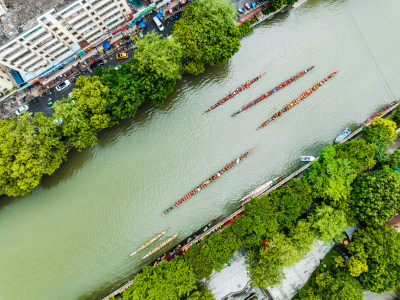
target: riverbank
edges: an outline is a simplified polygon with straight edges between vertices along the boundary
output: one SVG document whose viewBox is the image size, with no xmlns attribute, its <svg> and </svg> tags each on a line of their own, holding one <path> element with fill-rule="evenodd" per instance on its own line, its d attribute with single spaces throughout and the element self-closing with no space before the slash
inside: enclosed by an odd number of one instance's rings
<svg viewBox="0 0 400 300">
<path fill-rule="evenodd" d="M 178 83 L 175 90 L 160 108 L 146 104 L 140 108 L 135 118 L 122 121 L 118 126 L 102 131 L 98 145 L 80 152 L 72 150 L 63 166 L 26 197 L 6 200 L 0 211 L 0 222 L 3 229 L 0 242 L 7 245 L 0 255 L 1 264 L 9 271 L 0 278 L 0 289 L 6 299 L 15 299 L 14 291 L 18 290 L 19 298 L 30 299 L 99 299 L 132 279 L 132 274 L 139 270 L 138 257 L 125 260 L 126 256 L 153 236 L 169 227 L 172 235 L 183 229 L 182 238 L 197 230 L 205 222 L 221 214 L 228 215 L 239 205 L 234 201 L 279 174 L 289 174 L 300 167 L 299 156 L 304 155 L 316 156 L 322 147 L 330 142 L 346 127 L 353 129 L 384 104 L 392 101 L 379 84 L 379 79 L 359 43 L 348 16 L 344 12 L 344 3 L 323 2 L 312 0 L 297 10 L 275 16 L 272 21 L 261 23 L 253 33 L 241 41 L 242 46 L 238 53 L 223 65 L 209 68 L 198 77 L 188 76 Z M 380 68 L 398 97 L 398 78 L 394 75 L 398 65 L 385 50 L 396 47 L 395 30 L 382 34 L 388 22 L 398 24 L 394 14 L 369 1 L 361 3 L 351 0 L 346 2 L 355 15 Z M 166 217 L 159 217 L 162 210 L 178 200 L 197 183 L 208 177 L 234 157 L 254 146 L 256 150 L 249 159 Z M 262 121 L 330 71 L 340 69 L 340 76 L 310 98 L 310 102 L 300 106 L 263 131 L 254 131 L 255 127 Z M 247 113 L 232 119 L 230 115 L 245 104 L 263 94 L 291 75 L 315 63 L 316 70 Z M 203 111 L 247 80 L 266 71 L 267 75 L 232 101 L 209 114 L 202 115 Z M 368 21 L 372 17 L 381 20 L 372 27 Z M 367 12 L 370 8 L 374 11 L 373 16 Z M 389 5 L 397 8 L 397 1 Z M 23 251 L 29 244 L 29 251 Z"/>
<path fill-rule="evenodd" d="M 178 255 L 182 255 L 188 251 L 189 251 L 190 247 L 201 242 L 207 237 L 216 232 L 219 232 L 231 224 L 238 217 L 244 214 L 246 207 L 241 207 L 203 233 L 199 234 L 203 230 L 201 229 L 187 238 L 185 240 L 162 255 L 156 260 L 156 264 L 152 263 L 149 266 L 154 266 L 166 259 L 169 261 Z M 386 106 L 373 115 L 359 127 L 339 143 L 341 144 L 359 138 L 360 135 L 365 127 L 370 126 L 372 121 L 377 118 L 384 118 L 392 114 L 399 105 L 399 100 Z M 267 195 L 273 191 L 287 185 L 293 178 L 298 178 L 304 174 L 313 163 L 309 163 L 290 174 L 281 181 L 265 191 L 265 192 L 258 196 Z M 132 280 L 103 299 L 104 300 L 122 295 L 124 291 L 134 284 L 134 280 Z M 329 251 L 325 247 L 323 253 L 327 253 Z M 319 156 L 315 159 L 318 160 Z M 166 256 L 172 254 L 171 256 Z M 310 272 L 311 277 L 312 272 Z"/>
</svg>

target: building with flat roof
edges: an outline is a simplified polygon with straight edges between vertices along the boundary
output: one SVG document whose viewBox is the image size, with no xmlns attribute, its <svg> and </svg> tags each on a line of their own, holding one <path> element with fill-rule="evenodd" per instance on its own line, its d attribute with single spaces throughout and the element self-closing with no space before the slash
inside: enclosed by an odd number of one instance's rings
<svg viewBox="0 0 400 300">
<path fill-rule="evenodd" d="M 77 53 L 94 47 L 100 43 L 128 26 L 126 22 L 133 18 L 132 12 L 126 0 L 83 0 L 67 1 L 43 0 L 43 7 L 48 10 L 31 20 L 19 19 L 20 25 L 15 27 L 15 21 L 8 17 L 9 27 L 15 32 L 26 26 L 30 28 L 9 39 L 0 36 L 0 64 L 12 70 L 19 72 L 24 81 L 29 81 L 43 74 L 48 70 L 68 60 L 75 58 Z M 4 29 L 5 24 L 3 15 L 0 19 Z M 26 7 L 28 16 L 30 7 Z M 16 3 L 23 0 L 12 0 Z M 0 80 L 0 91 L 2 86 Z M 14 13 L 13 17 L 17 20 Z"/>
</svg>

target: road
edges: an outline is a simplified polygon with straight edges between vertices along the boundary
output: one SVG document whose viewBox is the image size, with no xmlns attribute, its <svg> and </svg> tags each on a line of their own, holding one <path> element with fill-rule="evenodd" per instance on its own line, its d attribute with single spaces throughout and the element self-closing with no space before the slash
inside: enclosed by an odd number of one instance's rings
<svg viewBox="0 0 400 300">
<path fill-rule="evenodd" d="M 36 103 L 29 103 L 29 111 L 33 113 L 39 112 L 43 112 L 49 117 L 52 113 L 52 108 L 48 104 L 48 100 L 51 99 L 54 101 L 57 101 L 68 97 L 68 93 L 69 95 L 76 86 L 74 81 L 70 85 L 61 91 L 57 91 L 55 87 L 52 88 L 40 96 L 35 98 L 39 101 Z M 168 20 L 162 22 L 164 26 L 164 31 L 160 31 L 154 23 L 153 18 L 156 12 L 144 17 L 144 22 L 146 23 L 146 27 L 143 32 L 143 34 L 149 33 L 155 30 L 156 32 L 162 34 L 165 38 L 171 34 L 173 25 L 176 20 L 180 18 L 182 12 L 179 12 Z M 107 57 L 103 58 L 104 66 L 102 66 L 106 68 L 110 66 L 114 67 L 121 63 L 125 63 L 126 62 L 134 57 L 134 50 L 132 48 L 127 51 L 128 55 L 128 59 L 116 59 L 116 54 L 122 51 L 122 50 L 114 52 Z M 90 76 L 93 74 L 93 70 L 89 68 L 83 75 L 86 76 Z"/>
</svg>

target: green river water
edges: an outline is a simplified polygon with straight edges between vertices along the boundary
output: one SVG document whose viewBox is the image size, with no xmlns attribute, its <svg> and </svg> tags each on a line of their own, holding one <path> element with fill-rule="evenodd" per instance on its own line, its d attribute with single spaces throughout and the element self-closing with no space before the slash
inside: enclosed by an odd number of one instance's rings
<svg viewBox="0 0 400 300">
<path fill-rule="evenodd" d="M 398 58 L 400 45 L 400 0 L 343 0 L 333 1 L 311 0 L 303 5 L 258 26 L 253 34 L 243 39 L 240 51 L 222 66 L 208 68 L 204 75 L 184 77 L 162 107 L 143 106 L 135 117 L 101 133 L 97 145 L 82 152 L 73 151 L 59 170 L 49 177 L 29 196 L 13 199 L 3 198 L 0 207 L 0 299 L 10 300 L 41 299 L 98 299 L 125 283 L 139 267 L 138 261 L 145 251 L 127 261 L 126 256 L 154 235 L 167 228 L 172 228 L 161 240 L 183 229 L 183 238 L 218 216 L 233 211 L 237 205 L 236 201 L 251 190 L 280 174 L 287 174 L 300 166 L 299 155 L 315 155 L 347 126 L 354 128 L 383 106 L 400 96 L 400 62 Z M 255 151 L 238 165 L 204 190 L 164 217 L 160 216 L 162 211 L 235 158 L 253 147 Z M 337 69 L 340 73 L 303 102 L 260 131 L 254 130 L 265 120 L 314 84 Z M 311 65 L 316 65 L 315 70 L 248 111 L 233 118 L 229 116 L 246 103 Z M 203 111 L 241 84 L 266 71 L 267 75 L 230 101 L 208 114 L 202 115 Z"/>
</svg>

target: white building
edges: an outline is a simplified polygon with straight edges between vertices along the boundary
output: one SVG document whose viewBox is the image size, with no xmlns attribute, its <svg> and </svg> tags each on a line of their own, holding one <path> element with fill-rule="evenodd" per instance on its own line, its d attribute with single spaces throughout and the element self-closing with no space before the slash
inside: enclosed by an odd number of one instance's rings
<svg viewBox="0 0 400 300">
<path fill-rule="evenodd" d="M 11 69 L 18 71 L 25 81 L 33 79 L 52 67 L 72 57 L 78 52 L 84 49 L 94 47 L 117 31 L 127 27 L 127 21 L 133 18 L 130 8 L 125 0 L 78 0 L 63 8 L 57 10 L 53 8 L 35 18 L 36 25 L 0 47 L 0 64 Z M 4 89 L 0 79 L 0 90 Z"/>
</svg>

